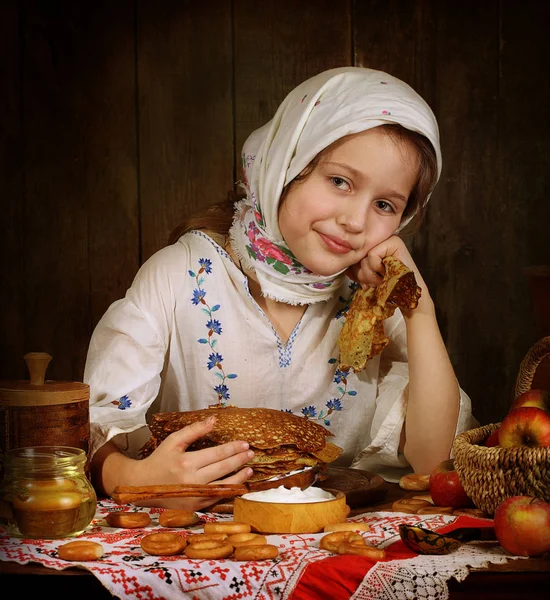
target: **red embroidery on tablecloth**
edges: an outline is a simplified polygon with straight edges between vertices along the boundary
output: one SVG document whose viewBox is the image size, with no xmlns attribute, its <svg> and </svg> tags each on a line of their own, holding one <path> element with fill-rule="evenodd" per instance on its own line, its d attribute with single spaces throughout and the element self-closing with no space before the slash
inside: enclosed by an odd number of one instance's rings
<svg viewBox="0 0 550 600">
<path fill-rule="evenodd" d="M 110 531 L 109 530 L 86 536 L 86 539 L 93 537 L 97 539 L 100 543 L 104 542 L 107 544 L 116 544 L 123 541 L 124 543 L 139 546 L 142 537 L 148 533 L 151 533 L 151 529 L 139 528 L 141 529 L 123 529 Z M 157 532 L 156 528 L 154 532 Z"/>
<path fill-rule="evenodd" d="M 204 590 L 210 588 L 219 588 L 220 584 L 215 579 L 205 574 L 199 569 L 191 569 L 181 568 L 179 569 L 173 569 L 175 576 L 177 577 L 180 589 L 188 593 L 194 591 Z"/>
<path fill-rule="evenodd" d="M 207 582 L 211 579 L 199 570 L 191 569 L 184 568 L 186 569 L 179 569 L 177 572 L 181 574 L 181 578 L 185 581 L 185 584 L 189 586 L 192 584 Z"/>
<path fill-rule="evenodd" d="M 154 600 L 163 599 L 180 600 L 182 596 L 203 600 L 214 598 L 221 600 L 276 600 L 292 597 L 294 593 L 307 593 L 301 598 L 333 598 L 331 586 L 336 585 L 341 575 L 330 566 L 335 557 L 327 558 L 328 552 L 319 548 L 319 541 L 324 534 L 288 535 L 270 536 L 270 542 L 279 546 L 279 556 L 274 560 L 245 563 L 233 560 L 207 561 L 189 560 L 186 556 L 158 557 L 145 554 L 140 546 L 140 540 L 147 532 L 168 530 L 159 526 L 155 515 L 163 509 L 149 510 L 152 517 L 151 526 L 145 529 L 131 530 L 118 530 L 108 527 L 102 516 L 117 508 L 113 502 L 101 501 L 92 526 L 77 539 L 91 539 L 103 544 L 105 553 L 101 560 L 80 564 L 59 560 L 57 550 L 59 545 L 71 540 L 26 540 L 13 538 L 0 534 L 0 559 L 25 564 L 32 561 L 56 569 L 78 566 L 91 571 L 113 595 L 134 600 Z M 355 521 L 368 523 L 372 528 L 365 535 L 370 542 L 383 547 L 396 558 L 403 558 L 398 552 L 398 523 L 421 523 L 429 529 L 452 528 L 456 520 L 448 516 L 424 516 L 377 513 L 362 516 Z M 355 568 L 367 568 L 355 559 L 339 557 L 341 561 L 334 566 L 345 564 L 347 581 L 341 586 L 348 591 L 354 585 L 359 585 L 353 575 Z M 232 516 L 213 515 L 202 513 L 202 521 L 231 520 Z M 305 586 L 309 576 L 316 574 L 319 589 L 315 592 Z M 185 537 L 197 528 L 187 530 L 173 530 Z"/>
<path fill-rule="evenodd" d="M 439 528 L 448 522 L 449 515 L 431 515 L 428 517 L 421 515 L 402 515 L 398 518 L 392 513 L 382 516 L 376 513 L 370 515 L 366 515 L 361 519 L 355 522 L 369 524 L 369 529 L 367 535 L 369 543 L 376 546 L 380 544 L 384 546 L 392 543 L 400 538 L 399 533 L 399 524 L 404 523 L 411 525 L 422 523 L 423 527 L 433 530 Z"/>
<path fill-rule="evenodd" d="M 222 581 L 225 581 L 230 571 L 231 570 L 225 567 L 219 566 L 212 569 L 212 574 L 216 574 L 219 575 L 220 579 L 222 579 Z"/>
<path fill-rule="evenodd" d="M 283 540 L 287 541 L 292 546 L 296 547 L 300 547 L 306 549 L 310 546 L 316 542 L 316 537 L 309 535 L 307 536 L 298 534 L 286 535 L 282 534 L 281 536 Z"/>
<path fill-rule="evenodd" d="M 119 595 L 125 599 L 129 599 L 134 597 L 140 600 L 153 600 L 158 598 L 158 596 L 150 585 L 144 585 L 136 575 L 130 576 L 127 572 L 122 569 L 104 568 L 103 570 L 101 567 L 94 571 L 96 575 L 107 575 L 110 580 L 117 590 L 121 587 L 124 593 Z M 101 582 L 105 585 L 104 581 Z M 100 577 L 100 581 L 103 579 Z"/>
</svg>

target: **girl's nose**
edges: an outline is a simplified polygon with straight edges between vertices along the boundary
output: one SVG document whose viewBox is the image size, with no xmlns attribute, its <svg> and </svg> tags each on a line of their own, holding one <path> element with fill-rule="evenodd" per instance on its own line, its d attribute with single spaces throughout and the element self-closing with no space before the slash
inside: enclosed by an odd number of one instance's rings
<svg viewBox="0 0 550 600">
<path fill-rule="evenodd" d="M 358 203 L 350 203 L 346 210 L 343 210 L 337 218 L 337 223 L 351 233 L 361 233 L 365 228 L 367 212 L 367 207 L 363 205 L 359 205 Z"/>
</svg>

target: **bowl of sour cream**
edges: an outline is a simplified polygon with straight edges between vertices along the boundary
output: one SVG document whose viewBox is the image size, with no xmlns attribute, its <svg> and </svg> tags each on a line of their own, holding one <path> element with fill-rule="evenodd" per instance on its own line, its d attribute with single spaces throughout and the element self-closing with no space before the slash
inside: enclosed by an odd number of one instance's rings
<svg viewBox="0 0 550 600">
<path fill-rule="evenodd" d="M 233 513 L 235 521 L 248 523 L 254 531 L 262 533 L 317 533 L 322 531 L 326 525 L 344 522 L 349 514 L 350 510 L 346 503 L 346 498 L 343 492 L 315 487 L 310 487 L 303 490 L 298 487 L 288 489 L 283 486 L 257 492 L 251 492 L 239 497 L 235 497 Z"/>
</svg>

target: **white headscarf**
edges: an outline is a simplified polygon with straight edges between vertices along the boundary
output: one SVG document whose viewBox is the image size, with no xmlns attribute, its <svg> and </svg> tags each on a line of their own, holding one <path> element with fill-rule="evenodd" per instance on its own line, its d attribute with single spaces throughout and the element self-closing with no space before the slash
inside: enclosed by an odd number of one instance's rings
<svg viewBox="0 0 550 600">
<path fill-rule="evenodd" d="M 290 183 L 321 151 L 340 138 L 386 124 L 397 124 L 424 135 L 432 144 L 436 153 L 439 177 L 442 165 L 437 122 L 429 106 L 409 85 L 394 77 L 383 72 L 359 67 L 343 67 L 322 72 L 299 85 L 285 98 L 271 121 L 251 134 L 244 145 L 242 154 L 244 181 L 247 197 L 238 204 L 235 218 L 230 234 L 232 246 L 246 269 L 254 270 L 264 296 L 291 304 L 308 304 L 329 299 L 341 284 L 343 272 L 330 276 L 317 276 L 297 261 L 283 239 L 278 224 L 279 202 L 284 186 Z"/>
</svg>

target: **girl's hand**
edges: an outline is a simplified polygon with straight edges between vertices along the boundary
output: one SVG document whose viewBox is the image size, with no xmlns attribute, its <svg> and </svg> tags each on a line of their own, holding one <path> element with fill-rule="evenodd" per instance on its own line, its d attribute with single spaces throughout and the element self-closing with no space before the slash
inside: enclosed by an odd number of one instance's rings
<svg viewBox="0 0 550 600">
<path fill-rule="evenodd" d="M 215 417 L 204 421 L 197 422 L 171 434 L 159 445 L 151 455 L 140 461 L 140 472 L 136 479 L 136 485 L 175 484 L 206 484 L 210 483 L 241 484 L 251 477 L 253 473 L 251 468 L 242 469 L 229 477 L 227 475 L 239 469 L 253 457 L 254 453 L 245 441 L 236 441 L 213 447 L 195 451 L 187 451 L 188 447 L 195 441 L 208 433 L 214 427 Z M 155 501 L 144 501 L 142 505 L 193 510 L 199 510 L 216 502 L 220 498 L 214 497 L 203 497 L 199 498 L 186 498 Z"/>
<path fill-rule="evenodd" d="M 407 248 L 402 239 L 394 235 L 372 248 L 370 250 L 363 260 L 350 267 L 347 272 L 348 276 L 359 283 L 364 290 L 370 287 L 376 287 L 382 282 L 385 270 L 381 260 L 388 256 L 393 256 L 398 259 L 410 269 L 415 272 L 415 276 L 419 275 L 418 270 Z"/>
<path fill-rule="evenodd" d="M 393 256 L 399 260 L 412 271 L 413 271 L 418 285 L 422 288 L 422 295 L 420 301 L 419 306 L 426 307 L 429 311 L 433 310 L 433 304 L 429 295 L 428 289 L 403 240 L 397 236 L 393 235 L 376 246 L 371 249 L 362 261 L 350 267 L 346 274 L 352 279 L 360 284 L 363 289 L 378 286 L 383 280 L 385 268 L 382 262 L 387 256 Z M 402 311 L 406 317 L 406 311 Z"/>
</svg>

